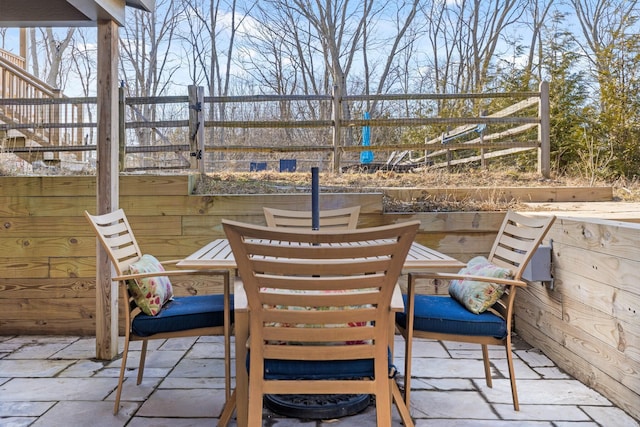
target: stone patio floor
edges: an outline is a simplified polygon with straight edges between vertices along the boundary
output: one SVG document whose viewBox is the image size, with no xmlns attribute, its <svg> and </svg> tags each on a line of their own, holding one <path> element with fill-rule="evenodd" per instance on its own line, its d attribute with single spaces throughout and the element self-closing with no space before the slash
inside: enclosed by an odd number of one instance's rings
<svg viewBox="0 0 640 427">
<path fill-rule="evenodd" d="M 140 386 L 135 385 L 140 343 L 132 343 L 119 415 L 113 416 L 112 409 L 121 359 L 106 361 L 95 360 L 95 339 L 64 336 L 0 336 L 0 426 L 39 426 L 48 427 L 101 426 L 161 427 L 214 426 L 224 405 L 223 346 L 220 336 L 150 341 L 144 380 Z M 413 370 L 414 374 L 411 411 L 417 426 L 447 427 L 452 426 L 515 426 L 534 427 L 640 426 L 638 422 L 601 395 L 561 371 L 538 350 L 516 339 L 515 366 L 521 411 L 513 411 L 504 350 L 500 347 L 492 348 L 493 389 L 485 385 L 479 346 L 417 339 L 414 345 Z M 265 409 L 265 425 L 278 427 L 303 426 L 365 427 L 375 425 L 375 408 L 371 405 L 359 414 L 334 420 L 303 420 L 287 418 Z M 401 371 L 403 363 L 402 339 L 396 338 L 396 364 Z M 394 425 L 400 425 L 399 416 L 394 414 Z"/>
</svg>

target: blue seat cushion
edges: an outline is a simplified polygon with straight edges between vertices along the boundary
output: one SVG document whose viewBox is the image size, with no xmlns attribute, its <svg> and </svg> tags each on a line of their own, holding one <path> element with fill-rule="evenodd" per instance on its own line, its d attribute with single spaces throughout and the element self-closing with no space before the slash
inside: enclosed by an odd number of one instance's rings
<svg viewBox="0 0 640 427">
<path fill-rule="evenodd" d="M 157 315 L 151 316 L 142 313 L 135 317 L 132 323 L 132 330 L 134 334 L 143 337 L 151 336 L 158 333 L 171 332 L 198 328 L 224 326 L 224 295 L 218 294 L 179 297 L 175 297 L 164 305 Z M 231 295 L 229 307 L 233 307 L 233 295 Z M 233 319 L 233 312 L 231 308 L 231 316 Z"/>
<path fill-rule="evenodd" d="M 265 359 L 265 379 L 270 380 L 298 379 L 305 380 L 332 379 L 350 379 L 374 376 L 374 366 L 373 359 L 342 360 L 322 361 L 307 361 L 271 359 Z M 394 376 L 396 372 L 396 368 L 391 361 L 391 354 L 389 350 L 388 355 L 388 370 L 390 378 Z M 247 353 L 247 370 L 249 370 L 250 353 Z"/>
<path fill-rule="evenodd" d="M 478 314 L 472 313 L 451 297 L 426 295 L 415 295 L 414 330 L 447 334 L 481 336 L 492 336 L 499 339 L 507 337 L 506 321 L 500 317 L 488 311 Z M 406 312 L 396 313 L 396 323 L 402 327 L 406 327 Z M 407 296 L 403 295 L 406 308 Z"/>
</svg>

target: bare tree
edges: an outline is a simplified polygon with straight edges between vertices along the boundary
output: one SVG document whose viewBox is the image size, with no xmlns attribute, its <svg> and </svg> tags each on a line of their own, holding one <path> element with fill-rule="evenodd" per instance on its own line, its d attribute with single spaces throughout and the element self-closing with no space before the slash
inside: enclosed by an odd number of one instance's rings
<svg viewBox="0 0 640 427">
<path fill-rule="evenodd" d="M 273 31 L 265 30 L 262 34 L 268 34 L 272 39 L 279 35 L 282 46 L 287 46 L 288 52 L 295 55 L 292 59 L 302 73 L 308 75 L 304 87 L 308 90 L 328 94 L 333 86 L 337 86 L 342 93 L 346 94 L 347 77 L 354 64 L 362 39 L 363 31 L 372 10 L 373 0 L 360 1 L 348 0 L 343 1 L 329 0 L 324 2 L 307 0 L 271 0 L 260 3 L 259 14 L 254 15 L 264 28 L 274 25 Z M 270 40 L 267 44 L 278 45 L 278 41 Z M 309 75 L 314 76 L 310 80 Z"/>
<path fill-rule="evenodd" d="M 614 51 L 622 49 L 631 32 L 637 32 L 637 27 L 633 26 L 637 23 L 638 9 L 638 0 L 619 1 L 615 0 L 571 0 L 573 6 L 581 28 L 584 41 L 581 45 L 587 59 L 592 65 L 597 76 L 609 76 L 613 65 L 611 55 Z"/>
<path fill-rule="evenodd" d="M 65 32 L 59 31 L 55 31 L 51 28 L 31 28 L 30 35 L 30 59 L 31 69 L 34 75 L 39 77 L 52 87 L 63 90 L 65 86 L 68 76 L 69 63 L 68 59 L 70 54 L 68 50 L 73 38 L 76 28 L 68 28 Z M 44 66 L 41 67 L 40 59 L 44 59 Z M 45 56 L 40 57 L 41 54 Z"/>
<path fill-rule="evenodd" d="M 534 69 L 537 63 L 537 73 L 536 77 L 538 82 L 543 81 L 542 72 L 542 66 L 543 61 L 542 54 L 543 50 L 541 33 L 547 20 L 554 4 L 554 0 L 532 0 L 528 10 L 528 19 L 525 20 L 528 24 L 531 30 L 531 35 L 529 40 L 528 49 L 527 61 L 524 68 L 523 79 L 524 84 L 529 83 L 534 73 Z"/>
<path fill-rule="evenodd" d="M 422 11 L 427 27 L 428 48 L 425 67 L 430 70 L 428 77 L 432 82 L 435 93 L 454 93 L 479 92 L 490 89 L 496 61 L 502 54 L 500 41 L 507 36 L 508 29 L 522 24 L 520 20 L 527 4 L 527 0 L 462 0 L 454 2 L 443 0 L 432 0 L 422 4 Z M 472 109 L 479 111 L 483 106 L 465 105 L 458 102 L 450 105 L 445 102 L 441 102 L 438 109 L 459 112 Z"/>
<path fill-rule="evenodd" d="M 0 44 L 0 48 L 2 49 L 6 49 L 6 36 L 8 28 L 6 27 L 0 27 L 0 40 L 1 40 Z"/>
<path fill-rule="evenodd" d="M 185 49 L 189 49 L 191 58 L 190 64 L 193 83 L 205 79 L 208 92 L 211 96 L 223 96 L 228 94 L 232 77 L 231 70 L 233 63 L 237 32 L 244 23 L 248 13 L 256 2 L 246 2 L 242 4 L 248 9 L 239 13 L 236 0 L 223 1 L 219 0 L 183 0 L 188 31 L 183 37 L 187 43 Z"/>
<path fill-rule="evenodd" d="M 182 19 L 182 7 L 179 3 L 168 0 L 157 1 L 157 6 L 152 13 L 138 11 L 128 14 L 127 25 L 124 26 L 121 38 L 122 62 L 122 71 L 130 92 L 138 96 L 154 96 L 168 92 L 173 76 L 180 68 L 181 63 L 174 51 L 174 45 L 176 41 L 175 33 Z"/>
<path fill-rule="evenodd" d="M 473 23 L 470 34 L 471 38 L 471 48 L 473 69 L 471 90 L 479 92 L 486 88 L 489 81 L 491 67 L 496 55 L 499 42 L 506 29 L 515 24 L 520 24 L 519 20 L 525 10 L 526 1 L 520 0 L 473 0 L 473 7 L 470 12 L 470 18 Z"/>
<path fill-rule="evenodd" d="M 207 12 L 208 8 L 207 3 L 211 3 L 211 0 L 183 0 L 185 10 L 184 29 L 179 32 L 182 41 L 180 47 L 183 52 L 183 58 L 187 58 L 189 70 L 189 77 L 192 84 L 199 85 L 203 84 L 203 80 L 208 79 L 208 62 L 211 57 L 211 52 L 210 48 L 213 36 L 207 24 L 208 23 Z"/>
<path fill-rule="evenodd" d="M 59 38 L 54 33 L 52 28 L 46 28 L 46 37 L 44 37 L 46 48 L 48 71 L 46 78 L 46 82 L 52 86 L 61 89 L 65 86 L 63 82 L 68 74 L 64 71 L 68 71 L 62 68 L 64 67 L 68 69 L 68 63 L 65 59 L 65 54 L 67 53 L 67 49 L 70 45 L 76 29 L 69 27 L 65 35 Z"/>
<path fill-rule="evenodd" d="M 71 60 L 79 81 L 82 87 L 83 96 L 89 97 L 95 85 L 96 76 L 95 72 L 97 65 L 97 48 L 94 42 L 96 31 L 84 28 L 78 28 L 71 45 L 72 51 Z"/>
<path fill-rule="evenodd" d="M 637 125 L 640 121 L 640 88 L 637 83 L 639 78 L 640 59 L 639 12 L 639 0 L 618 1 L 614 0 L 572 0 L 582 31 L 583 40 L 582 47 L 586 58 L 591 67 L 592 76 L 597 85 L 599 100 L 597 121 L 590 130 L 595 134 L 588 136 L 597 138 L 600 144 L 611 144 L 617 158 L 612 162 L 614 171 L 628 176 L 637 174 L 640 161 L 640 148 L 637 143 L 639 134 Z"/>
<path fill-rule="evenodd" d="M 29 29 L 29 41 L 30 39 L 29 48 L 29 52 L 30 60 L 29 62 L 33 75 L 40 76 L 40 71 L 39 62 L 38 58 L 37 29 L 33 27 Z"/>
<path fill-rule="evenodd" d="M 187 56 L 191 56 L 190 67 L 193 84 L 201 84 L 204 80 L 209 96 L 225 96 L 229 94 L 232 77 L 232 67 L 235 55 L 236 45 L 236 36 L 240 28 L 244 23 L 248 12 L 256 3 L 251 1 L 241 3 L 248 9 L 239 13 L 236 0 L 183 0 L 188 31 L 183 36 L 187 43 Z M 213 120 L 216 116 L 221 120 L 225 119 L 226 111 L 224 102 L 209 106 L 208 112 L 209 120 Z M 225 144 L 225 129 L 209 129 L 207 140 L 212 143 Z M 219 153 L 216 160 L 222 160 L 225 154 Z"/>
<path fill-rule="evenodd" d="M 407 0 L 396 2 L 382 0 L 346 1 L 328 0 L 270 0 L 261 2 L 256 12 L 252 15 L 260 24 L 245 47 L 243 58 L 252 77 L 277 93 L 329 94 L 335 90 L 338 96 L 354 93 L 377 94 L 392 90 L 394 80 L 398 75 L 398 55 L 413 48 L 417 31 L 413 28 L 420 0 Z M 349 119 L 352 107 L 346 102 L 342 102 L 342 117 Z M 330 110 L 317 111 L 309 104 L 308 111 L 326 118 Z M 361 108 L 374 112 L 378 107 L 374 100 Z M 347 141 L 353 141 L 350 128 L 347 132 Z"/>
<path fill-rule="evenodd" d="M 120 61 L 123 80 L 127 87 L 129 95 L 150 97 L 169 94 L 174 75 L 181 69 L 181 60 L 174 50 L 177 29 L 183 17 L 183 8 L 181 3 L 168 0 L 157 1 L 156 7 L 152 13 L 148 13 L 136 10 L 128 14 L 126 24 L 122 31 L 120 41 L 122 60 Z M 135 108 L 132 113 L 135 120 L 156 120 L 157 111 L 152 104 L 145 104 L 140 108 Z M 147 129 L 139 129 L 137 132 L 138 140 L 141 145 L 151 145 L 157 134 Z"/>
<path fill-rule="evenodd" d="M 78 28 L 72 42 L 72 52 L 71 59 L 76 76 L 82 87 L 83 96 L 89 97 L 96 85 L 96 76 L 95 72 L 97 65 L 97 45 L 93 42 L 96 33 L 94 29 Z M 93 123 L 93 118 L 94 110 L 93 106 L 89 106 L 81 113 L 87 115 L 85 122 Z M 89 127 L 88 133 L 85 137 L 85 141 L 94 141 L 94 136 L 95 128 Z"/>
<path fill-rule="evenodd" d="M 395 30 L 386 37 L 378 39 L 373 48 L 378 52 L 383 69 L 377 77 L 378 83 L 374 94 L 381 94 L 394 85 L 388 80 L 393 68 L 397 63 L 399 54 L 405 52 L 405 58 L 410 58 L 418 34 L 412 29 L 418 10 L 420 0 L 411 0 L 400 2 L 392 2 L 379 5 L 379 12 L 365 13 L 366 16 L 379 16 L 383 11 L 390 16 Z M 363 57 L 365 77 L 365 93 L 370 94 L 370 81 L 371 77 L 369 64 L 368 45 L 372 34 L 375 34 L 376 26 L 371 19 L 363 26 Z M 373 101 L 366 109 L 371 112 L 376 111 L 377 107 L 377 101 Z M 404 70 L 404 76 L 408 76 L 409 69 L 405 65 Z M 391 11 L 391 5 L 395 5 L 396 9 Z M 407 83 L 405 79 L 405 88 Z"/>
</svg>

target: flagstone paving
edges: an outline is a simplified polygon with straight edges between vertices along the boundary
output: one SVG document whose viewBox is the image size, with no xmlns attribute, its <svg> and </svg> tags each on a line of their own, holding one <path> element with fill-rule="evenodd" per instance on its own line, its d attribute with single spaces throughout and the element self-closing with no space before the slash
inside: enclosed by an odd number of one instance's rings
<svg viewBox="0 0 640 427">
<path fill-rule="evenodd" d="M 17 336 L 0 336 L 0 427 L 40 426 L 47 427 L 65 426 L 195 427 L 215 425 L 224 405 L 223 345 L 220 337 L 185 338 L 150 342 L 143 382 L 136 386 L 140 343 L 132 343 L 119 415 L 113 416 L 112 410 L 121 360 L 103 361 L 95 360 L 95 339 L 80 337 Z M 485 385 L 479 346 L 416 339 L 414 349 L 411 412 L 417 427 L 499 427 L 506 426 L 539 427 L 640 427 L 639 423 L 604 397 L 563 372 L 538 350 L 517 339 L 514 351 L 516 375 L 521 411 L 513 411 L 505 356 L 502 347 L 491 348 L 493 389 Z M 303 420 L 287 418 L 265 408 L 265 425 L 280 427 L 318 427 L 323 426 L 362 427 L 375 425 L 375 407 L 371 404 L 359 414 L 334 420 Z M 401 371 L 404 363 L 402 339 L 397 337 L 395 362 Z M 399 416 L 394 412 L 394 426 L 401 426 Z"/>
</svg>

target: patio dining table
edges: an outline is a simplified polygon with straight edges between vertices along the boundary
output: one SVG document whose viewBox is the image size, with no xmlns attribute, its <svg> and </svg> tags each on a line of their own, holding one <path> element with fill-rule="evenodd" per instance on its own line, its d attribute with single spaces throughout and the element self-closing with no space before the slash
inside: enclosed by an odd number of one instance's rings
<svg viewBox="0 0 640 427">
<path fill-rule="evenodd" d="M 241 281 L 235 281 L 234 290 L 235 353 L 236 363 L 236 387 L 234 393 L 226 404 L 220 419 L 229 419 L 235 407 L 238 426 L 247 426 L 248 404 L 248 373 L 244 362 L 247 354 L 246 344 L 249 334 L 249 313 L 247 301 Z M 216 239 L 201 248 L 178 263 L 177 267 L 192 269 L 227 269 L 235 271 L 237 267 L 228 239 Z M 456 271 L 465 266 L 465 264 L 455 259 L 416 242 L 413 242 L 405 261 L 403 272 L 420 271 Z M 399 310 L 403 310 L 403 303 L 400 295 L 396 295 L 391 307 Z"/>
</svg>

